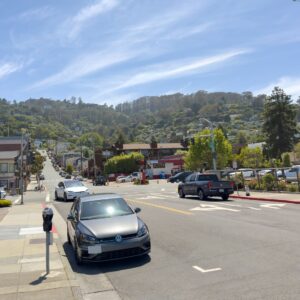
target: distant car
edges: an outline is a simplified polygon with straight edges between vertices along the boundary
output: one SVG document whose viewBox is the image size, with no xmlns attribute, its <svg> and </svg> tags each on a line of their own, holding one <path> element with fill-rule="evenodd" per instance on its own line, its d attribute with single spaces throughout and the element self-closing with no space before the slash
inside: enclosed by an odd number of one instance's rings
<svg viewBox="0 0 300 300">
<path fill-rule="evenodd" d="M 93 261 L 97 262 L 102 261 L 118 260 L 133 257 L 147 255 L 151 249 L 151 244 L 149 231 L 147 226 L 136 214 L 141 210 L 138 208 L 132 209 L 120 195 L 116 194 L 96 194 L 83 197 L 74 202 L 67 218 L 67 232 L 68 242 L 74 247 L 75 261 L 79 265 L 86 261 Z"/>
<path fill-rule="evenodd" d="M 119 182 L 117 183 L 123 182 L 123 179 L 127 176 L 119 176 L 116 178 L 116 182 Z"/>
<path fill-rule="evenodd" d="M 65 177 L 67 179 L 71 179 L 73 177 L 69 174 L 66 174 Z"/>
<path fill-rule="evenodd" d="M 174 183 L 175 182 L 183 182 L 187 176 L 188 176 L 193 173 L 190 171 L 184 171 L 186 172 L 182 172 L 175 174 L 175 175 L 168 178 L 167 181 L 168 182 Z"/>
<path fill-rule="evenodd" d="M 105 185 L 106 183 L 106 178 L 103 176 L 97 176 L 93 182 L 94 187 L 96 185 Z"/>
<path fill-rule="evenodd" d="M 300 180 L 300 165 L 296 165 L 294 166 L 290 169 L 285 171 L 285 178 L 287 182 L 295 182 L 299 180 Z"/>
<path fill-rule="evenodd" d="M 138 172 L 134 172 L 130 175 L 132 176 L 132 181 L 134 181 L 140 179 L 140 173 Z"/>
<path fill-rule="evenodd" d="M 40 174 L 39 177 L 40 180 L 45 180 L 45 178 L 44 174 Z"/>
<path fill-rule="evenodd" d="M 76 177 L 75 175 L 74 180 L 83 181 L 83 177 L 79 175 L 77 176 Z"/>
<path fill-rule="evenodd" d="M 0 199 L 4 199 L 6 196 L 6 194 L 5 187 L 0 187 Z"/>
<path fill-rule="evenodd" d="M 82 182 L 75 180 L 65 180 L 61 182 L 60 181 L 57 187 L 55 189 L 55 200 L 62 199 L 65 201 L 71 200 L 88 195 L 89 195 L 89 193 L 88 189 Z"/>
</svg>

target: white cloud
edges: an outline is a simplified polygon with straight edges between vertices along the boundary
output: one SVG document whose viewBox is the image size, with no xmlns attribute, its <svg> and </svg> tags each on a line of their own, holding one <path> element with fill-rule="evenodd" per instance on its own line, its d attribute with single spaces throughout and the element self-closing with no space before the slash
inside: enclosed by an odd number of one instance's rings
<svg viewBox="0 0 300 300">
<path fill-rule="evenodd" d="M 207 67 L 221 63 L 228 60 L 245 53 L 250 51 L 248 50 L 234 50 L 217 55 L 204 58 L 197 59 L 189 62 L 185 61 L 180 61 L 173 63 L 169 65 L 164 64 L 154 67 L 152 71 L 148 71 L 139 73 L 133 76 L 129 79 L 114 89 L 119 89 L 126 88 L 155 81 L 163 79 L 172 78 L 181 76 L 189 74 L 195 72 L 199 72 L 203 70 Z"/>
<path fill-rule="evenodd" d="M 66 21 L 64 25 L 69 32 L 68 32 L 67 36 L 71 39 L 75 38 L 82 29 L 85 24 L 90 20 L 100 15 L 113 9 L 119 5 L 119 1 L 117 0 L 102 0 L 92 5 L 87 6 L 83 8 L 73 17 Z"/>
<path fill-rule="evenodd" d="M 21 69 L 22 67 L 22 65 L 14 63 L 5 63 L 1 65 L 0 66 L 0 78 L 2 78 Z"/>
<path fill-rule="evenodd" d="M 35 20 L 41 20 L 47 18 L 53 14 L 53 9 L 47 6 L 46 6 L 26 11 L 19 15 L 19 19 L 22 20 L 28 21 Z"/>
<path fill-rule="evenodd" d="M 300 96 L 300 78 L 298 77 L 282 77 L 277 80 L 277 81 L 270 84 L 254 92 L 255 95 L 264 94 L 270 95 L 275 86 L 277 86 L 281 88 L 285 91 L 286 94 L 291 95 L 294 99 L 294 100 Z"/>
</svg>

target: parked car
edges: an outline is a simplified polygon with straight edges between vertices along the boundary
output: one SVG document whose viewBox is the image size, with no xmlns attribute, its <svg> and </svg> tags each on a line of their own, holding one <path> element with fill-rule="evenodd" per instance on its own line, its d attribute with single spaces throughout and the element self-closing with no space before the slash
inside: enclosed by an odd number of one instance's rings
<svg viewBox="0 0 300 300">
<path fill-rule="evenodd" d="M 178 186 L 178 193 L 180 198 L 184 198 L 187 195 L 197 195 L 200 200 L 204 200 L 209 196 L 220 196 L 224 200 L 228 200 L 230 194 L 233 194 L 234 190 L 234 182 L 219 180 L 216 174 L 193 173 L 186 178 L 184 183 L 180 183 Z"/>
<path fill-rule="evenodd" d="M 65 180 L 61 182 L 60 181 L 57 187 L 55 189 L 55 200 L 63 199 L 64 201 L 73 200 L 80 197 L 85 196 L 89 194 L 88 188 L 81 182 L 76 180 Z"/>
<path fill-rule="evenodd" d="M 124 182 L 121 180 L 127 176 L 119 176 L 116 178 L 116 182 L 119 182 L 117 183 Z"/>
<path fill-rule="evenodd" d="M 6 196 L 6 194 L 5 187 L 0 187 L 0 199 L 4 199 Z"/>
<path fill-rule="evenodd" d="M 66 174 L 65 177 L 67 179 L 71 179 L 73 177 L 69 174 Z"/>
<path fill-rule="evenodd" d="M 105 185 L 106 183 L 106 178 L 103 176 L 97 176 L 95 180 L 93 180 L 93 184 L 94 186 L 97 185 Z"/>
<path fill-rule="evenodd" d="M 74 248 L 75 259 L 78 265 L 86 261 L 104 261 L 124 259 L 125 258 L 146 255 L 151 251 L 150 233 L 147 226 L 136 214 L 141 211 L 139 208 L 131 209 L 126 202 L 119 194 L 98 194 L 82 197 L 74 202 L 67 218 L 67 233 L 68 241 Z"/>
<path fill-rule="evenodd" d="M 133 181 L 137 180 L 141 178 L 140 173 L 141 172 L 134 172 L 130 175 L 132 176 L 132 181 Z"/>
<path fill-rule="evenodd" d="M 42 172 L 39 176 L 40 181 L 41 180 L 45 180 L 45 177 L 43 173 Z"/>
<path fill-rule="evenodd" d="M 300 165 L 294 165 L 292 168 L 286 171 L 285 172 L 285 178 L 287 182 L 295 182 L 299 179 L 300 181 Z"/>
<path fill-rule="evenodd" d="M 167 181 L 168 182 L 174 183 L 175 182 L 183 182 L 186 178 L 188 176 L 193 173 L 190 171 L 184 171 L 186 172 L 181 172 L 174 175 L 168 178 Z"/>
</svg>

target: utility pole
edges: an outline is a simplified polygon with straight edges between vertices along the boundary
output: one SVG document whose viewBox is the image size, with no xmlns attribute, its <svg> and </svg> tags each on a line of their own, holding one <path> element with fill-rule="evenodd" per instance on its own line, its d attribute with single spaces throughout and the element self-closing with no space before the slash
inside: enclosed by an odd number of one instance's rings
<svg viewBox="0 0 300 300">
<path fill-rule="evenodd" d="M 23 195 L 23 189 L 24 185 L 23 178 L 23 132 L 22 130 L 21 143 L 21 165 L 20 172 L 21 188 L 20 190 L 21 194 L 21 200 L 20 204 L 22 205 L 24 204 Z"/>
<path fill-rule="evenodd" d="M 93 149 L 94 153 L 93 157 L 94 161 L 94 180 L 96 180 L 96 165 L 95 150 L 95 144 L 93 140 Z"/>
<path fill-rule="evenodd" d="M 79 175 L 83 176 L 82 172 L 83 174 L 83 160 L 82 162 L 83 158 L 83 152 L 82 143 L 80 143 L 81 151 L 81 162 L 80 160 L 81 164 L 80 171 L 81 174 Z"/>
</svg>

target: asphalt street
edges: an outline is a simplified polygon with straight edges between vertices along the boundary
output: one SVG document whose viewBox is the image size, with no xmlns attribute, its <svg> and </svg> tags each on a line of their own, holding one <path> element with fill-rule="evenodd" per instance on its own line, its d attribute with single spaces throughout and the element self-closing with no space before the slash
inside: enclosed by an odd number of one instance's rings
<svg viewBox="0 0 300 300">
<path fill-rule="evenodd" d="M 63 245 L 73 269 L 82 280 L 85 289 L 96 290 L 104 272 L 122 299 L 300 299 L 300 279 L 300 217 L 300 205 L 240 200 L 223 201 L 217 198 L 204 201 L 193 198 L 180 199 L 177 194 L 177 184 L 153 181 L 148 186 L 136 186 L 130 183 L 114 184 L 93 187 L 90 182 L 85 182 L 91 193 L 104 192 L 114 192 L 124 196 L 130 205 L 142 209 L 140 216 L 147 224 L 151 233 L 152 249 L 149 257 L 117 262 L 87 265 L 79 268 L 74 263 L 72 249 L 67 245 Z M 63 180 L 53 168 L 48 159 L 44 170 L 46 190 L 43 194 L 46 202 L 53 204 L 65 220 L 72 202 L 54 201 L 54 190 L 59 181 Z"/>
</svg>

